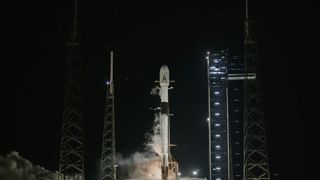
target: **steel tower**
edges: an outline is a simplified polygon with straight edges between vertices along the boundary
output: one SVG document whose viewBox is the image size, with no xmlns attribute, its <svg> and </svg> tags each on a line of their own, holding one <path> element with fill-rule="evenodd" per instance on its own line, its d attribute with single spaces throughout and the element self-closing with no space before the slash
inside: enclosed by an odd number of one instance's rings
<svg viewBox="0 0 320 180">
<path fill-rule="evenodd" d="M 263 107 L 262 100 L 259 63 L 257 56 L 257 44 L 250 27 L 250 22 L 248 14 L 248 0 L 246 0 L 245 36 L 244 45 L 244 57 L 245 69 L 246 73 L 252 72 L 256 74 L 256 79 L 252 80 L 245 80 L 244 89 L 244 167 L 243 176 L 244 180 L 269 180 L 270 178 L 267 150 L 266 142 L 266 138 Z"/>
<path fill-rule="evenodd" d="M 62 129 L 62 136 L 60 144 L 59 172 L 59 179 L 85 180 L 84 171 L 83 139 L 83 117 L 82 104 L 81 73 L 82 69 L 81 56 L 81 49 L 79 37 L 78 32 L 79 28 L 78 17 L 78 1 L 74 0 L 74 10 L 73 27 L 71 40 L 67 43 L 68 47 L 68 51 L 66 75 L 65 93 L 64 102 L 63 118 Z"/>
<path fill-rule="evenodd" d="M 115 124 L 114 103 L 114 92 L 113 71 L 113 53 L 111 50 L 110 69 L 110 80 L 107 84 L 106 98 L 105 113 L 104 121 L 103 136 L 102 148 L 100 174 L 100 180 L 116 180 L 116 175 L 115 142 Z"/>
</svg>

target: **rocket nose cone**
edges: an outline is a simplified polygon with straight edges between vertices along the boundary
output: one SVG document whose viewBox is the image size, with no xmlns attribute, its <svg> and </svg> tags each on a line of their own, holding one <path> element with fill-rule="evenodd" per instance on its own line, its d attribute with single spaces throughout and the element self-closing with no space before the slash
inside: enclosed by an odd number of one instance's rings
<svg viewBox="0 0 320 180">
<path fill-rule="evenodd" d="M 159 80 L 161 88 L 163 86 L 169 86 L 170 81 L 169 76 L 169 70 L 167 66 L 165 65 L 163 65 L 160 69 L 160 82 Z"/>
<path fill-rule="evenodd" d="M 165 74 L 169 73 L 169 70 L 167 65 L 162 65 L 160 69 L 160 74 Z"/>
</svg>

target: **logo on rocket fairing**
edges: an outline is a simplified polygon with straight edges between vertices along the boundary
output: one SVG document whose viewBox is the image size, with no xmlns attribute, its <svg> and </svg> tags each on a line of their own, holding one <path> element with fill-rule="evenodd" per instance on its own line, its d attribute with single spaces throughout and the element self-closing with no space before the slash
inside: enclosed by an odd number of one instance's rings
<svg viewBox="0 0 320 180">
<path fill-rule="evenodd" d="M 167 66 L 165 65 L 163 65 L 160 70 L 160 77 L 159 75 L 160 84 L 161 88 L 163 86 L 167 86 L 168 88 L 170 81 L 169 74 L 169 70 Z"/>
<path fill-rule="evenodd" d="M 168 82 L 167 81 L 166 76 L 164 75 L 162 79 L 162 81 Z"/>
</svg>

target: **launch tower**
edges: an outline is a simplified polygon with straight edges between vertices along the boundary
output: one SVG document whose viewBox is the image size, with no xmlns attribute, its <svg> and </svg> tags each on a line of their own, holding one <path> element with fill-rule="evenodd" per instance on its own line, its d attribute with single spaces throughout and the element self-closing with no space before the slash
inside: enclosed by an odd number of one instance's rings
<svg viewBox="0 0 320 180">
<path fill-rule="evenodd" d="M 226 50 L 207 52 L 208 90 L 208 111 L 209 116 L 208 120 L 209 134 L 209 165 L 210 179 L 217 180 L 242 180 L 243 164 L 243 102 L 243 80 L 248 80 L 255 79 L 256 75 L 253 73 L 244 73 L 244 69 L 243 64 L 238 56 L 232 55 L 227 48 Z"/>
<path fill-rule="evenodd" d="M 208 77 L 208 101 L 209 115 L 208 119 L 209 127 L 209 153 L 210 179 L 217 180 L 227 180 L 229 175 L 230 168 L 228 162 L 230 162 L 229 147 L 229 130 L 228 107 L 228 83 L 227 64 L 229 56 L 228 52 L 222 51 L 218 51 L 220 52 L 207 53 Z"/>
</svg>

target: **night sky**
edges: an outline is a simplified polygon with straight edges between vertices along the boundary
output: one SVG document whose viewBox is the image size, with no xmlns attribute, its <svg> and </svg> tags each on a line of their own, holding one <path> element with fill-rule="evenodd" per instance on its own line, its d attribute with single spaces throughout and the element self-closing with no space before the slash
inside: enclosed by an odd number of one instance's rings
<svg viewBox="0 0 320 180">
<path fill-rule="evenodd" d="M 228 0 L 194 1 L 128 1 L 87 0 L 80 2 L 80 29 L 83 49 L 84 85 L 84 101 L 86 172 L 87 178 L 94 179 L 98 171 L 105 100 L 105 85 L 108 75 L 108 54 L 110 50 L 115 50 L 115 77 L 116 131 L 117 151 L 125 156 L 142 149 L 145 138 L 145 133 L 149 132 L 153 122 L 153 112 L 149 108 L 159 106 L 159 98 L 149 94 L 154 85 L 153 81 L 158 79 L 160 66 L 166 63 L 170 70 L 170 77 L 176 81 L 170 94 L 170 110 L 174 115 L 171 122 L 171 142 L 178 145 L 172 149 L 173 155 L 179 163 L 182 173 L 186 174 L 195 168 L 200 169 L 200 176 L 207 177 L 207 107 L 206 62 L 204 58 L 206 51 L 228 48 L 237 55 L 242 55 L 243 39 L 244 2 Z M 9 5 L 4 17 L 3 26 L 4 31 L 2 43 L 4 52 L 1 56 L 2 106 L 0 133 L 0 154 L 4 155 L 12 150 L 17 151 L 27 159 L 50 170 L 57 170 L 58 162 L 67 51 L 66 43 L 69 39 L 73 9 L 72 0 L 64 1 L 23 2 Z M 319 95 L 317 66 L 319 58 L 315 56 L 317 51 L 311 43 L 316 41 L 316 27 L 318 13 L 311 11 L 311 5 L 306 1 L 301 2 L 256 0 L 251 4 L 254 35 L 257 39 L 259 55 L 261 61 L 265 114 L 271 170 L 279 174 L 279 179 L 288 180 L 320 179 L 320 175 L 316 173 L 319 166 L 319 143 L 316 125 L 318 120 Z"/>
</svg>

